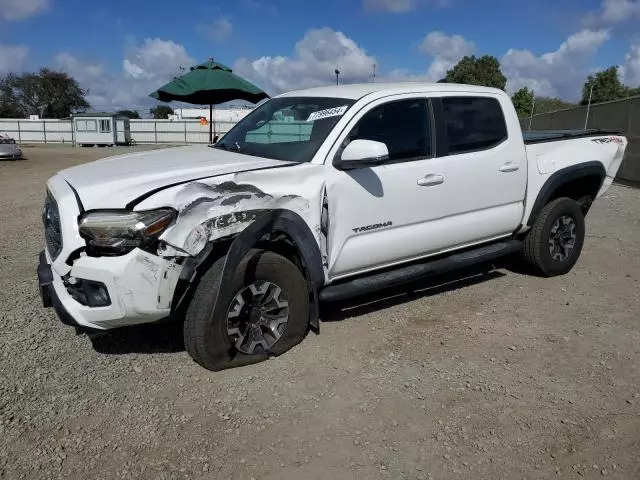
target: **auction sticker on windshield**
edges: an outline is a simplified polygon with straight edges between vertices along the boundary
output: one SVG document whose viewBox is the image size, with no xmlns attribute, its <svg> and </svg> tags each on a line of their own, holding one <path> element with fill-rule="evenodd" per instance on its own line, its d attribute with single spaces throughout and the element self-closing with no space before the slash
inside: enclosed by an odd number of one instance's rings
<svg viewBox="0 0 640 480">
<path fill-rule="evenodd" d="M 341 116 L 345 113 L 349 106 L 345 105 L 344 106 L 336 107 L 328 109 L 322 110 L 317 111 L 311 114 L 306 121 L 311 122 L 331 117 Z"/>
</svg>

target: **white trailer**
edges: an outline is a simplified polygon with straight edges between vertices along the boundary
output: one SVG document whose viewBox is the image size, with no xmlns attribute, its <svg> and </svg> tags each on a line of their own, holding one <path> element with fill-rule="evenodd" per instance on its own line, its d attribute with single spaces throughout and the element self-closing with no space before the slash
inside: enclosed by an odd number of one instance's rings
<svg viewBox="0 0 640 480">
<path fill-rule="evenodd" d="M 73 137 L 74 145 L 86 146 L 103 145 L 113 146 L 114 145 L 129 145 L 131 141 L 130 122 L 129 118 L 109 113 L 84 113 L 74 115 L 72 119 Z"/>
</svg>

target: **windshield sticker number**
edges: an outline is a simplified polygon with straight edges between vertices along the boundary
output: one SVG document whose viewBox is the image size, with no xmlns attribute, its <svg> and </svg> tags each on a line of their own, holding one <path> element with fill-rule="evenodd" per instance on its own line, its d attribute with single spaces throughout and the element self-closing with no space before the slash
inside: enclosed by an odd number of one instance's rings
<svg viewBox="0 0 640 480">
<path fill-rule="evenodd" d="M 322 110 L 317 111 L 311 114 L 305 122 L 312 122 L 330 117 L 341 116 L 345 113 L 349 106 L 345 105 L 345 106 L 336 107 L 328 109 Z"/>
</svg>

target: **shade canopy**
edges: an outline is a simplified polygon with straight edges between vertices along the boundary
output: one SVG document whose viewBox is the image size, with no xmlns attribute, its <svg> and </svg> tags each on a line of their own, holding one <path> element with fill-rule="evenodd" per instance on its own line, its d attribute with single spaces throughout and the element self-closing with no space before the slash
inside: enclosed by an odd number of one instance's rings
<svg viewBox="0 0 640 480">
<path fill-rule="evenodd" d="M 270 97 L 267 93 L 245 79 L 234 74 L 230 68 L 213 60 L 191 67 L 189 72 L 173 80 L 149 95 L 162 102 L 179 101 L 193 104 L 208 105 L 224 103 L 233 100 L 243 100 L 255 103 Z"/>
</svg>

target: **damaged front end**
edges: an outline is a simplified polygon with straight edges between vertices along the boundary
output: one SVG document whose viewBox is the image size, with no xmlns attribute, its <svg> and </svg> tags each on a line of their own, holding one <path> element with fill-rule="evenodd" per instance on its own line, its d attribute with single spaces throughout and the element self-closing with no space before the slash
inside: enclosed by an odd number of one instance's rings
<svg viewBox="0 0 640 480">
<path fill-rule="evenodd" d="M 287 209 L 303 215 L 309 208 L 309 202 L 301 197 L 293 195 L 275 196 L 264 192 L 253 185 L 229 181 L 213 185 L 197 182 L 192 183 L 184 187 L 176 194 L 175 203 L 178 213 L 175 225 L 161 237 L 162 243 L 158 253 L 162 256 L 197 256 L 209 242 L 236 235 L 262 215 L 276 209 Z"/>
<path fill-rule="evenodd" d="M 241 260 L 255 247 L 272 244 L 277 251 L 275 243 L 286 242 L 286 251 L 293 252 L 308 281 L 310 298 L 313 307 L 309 314 L 309 322 L 317 332 L 318 326 L 318 312 L 317 291 L 324 281 L 322 259 L 315 236 L 309 227 L 309 200 L 297 195 L 277 195 L 266 193 L 253 185 L 228 181 L 213 185 L 197 182 L 187 185 L 177 192 L 175 205 L 178 211 L 175 223 L 161 238 L 158 255 L 165 258 L 173 258 L 184 264 L 174 297 L 173 311 L 177 311 L 188 304 L 187 299 L 196 280 L 214 260 L 225 257 L 224 268 L 214 310 L 226 305 L 235 292 L 227 291 L 231 278 Z"/>
</svg>

